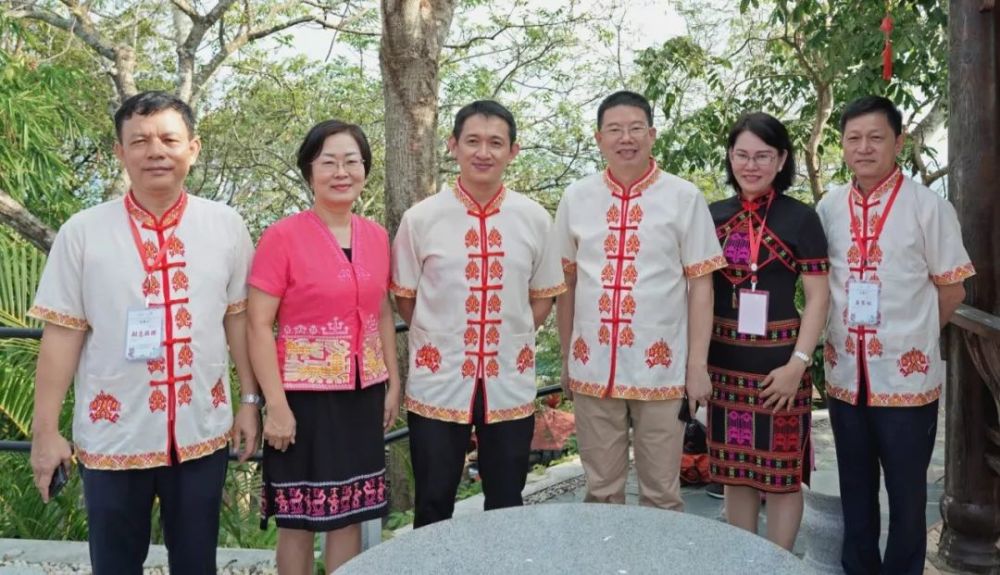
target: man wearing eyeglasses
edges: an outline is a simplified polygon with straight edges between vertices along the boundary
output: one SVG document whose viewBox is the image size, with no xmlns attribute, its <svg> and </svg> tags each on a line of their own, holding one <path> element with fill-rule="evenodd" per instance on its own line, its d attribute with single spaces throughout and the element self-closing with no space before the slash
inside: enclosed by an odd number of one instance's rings
<svg viewBox="0 0 1000 575">
<path fill-rule="evenodd" d="M 679 478 L 684 426 L 678 417 L 686 395 L 691 413 L 710 395 L 711 387 L 706 366 L 713 307 L 712 271 L 726 266 L 705 199 L 694 185 L 659 169 L 650 155 L 656 134 L 649 102 L 637 93 L 622 90 L 607 97 L 599 106 L 596 140 L 608 168 L 573 183 L 563 194 L 556 216 L 553 241 L 560 249 L 568 291 L 557 299 L 557 315 L 563 359 L 562 382 L 566 394 L 574 399 L 578 442 L 587 482 L 586 501 L 624 504 L 628 467 L 629 427 L 631 421 L 641 504 L 682 511 Z"/>
</svg>

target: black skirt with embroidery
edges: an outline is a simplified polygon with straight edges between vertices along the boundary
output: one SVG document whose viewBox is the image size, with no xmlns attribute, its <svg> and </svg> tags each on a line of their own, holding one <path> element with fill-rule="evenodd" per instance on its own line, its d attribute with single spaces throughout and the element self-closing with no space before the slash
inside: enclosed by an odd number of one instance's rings
<svg viewBox="0 0 1000 575">
<path fill-rule="evenodd" d="M 286 391 L 288 402 L 296 420 L 296 441 L 285 452 L 277 451 L 265 443 L 264 449 L 261 528 L 266 529 L 268 518 L 274 517 L 278 527 L 316 532 L 332 531 L 352 524 L 386 516 L 388 512 L 389 493 L 385 475 L 385 457 L 382 425 L 386 384 L 376 384 L 364 389 L 348 391 Z"/>
</svg>

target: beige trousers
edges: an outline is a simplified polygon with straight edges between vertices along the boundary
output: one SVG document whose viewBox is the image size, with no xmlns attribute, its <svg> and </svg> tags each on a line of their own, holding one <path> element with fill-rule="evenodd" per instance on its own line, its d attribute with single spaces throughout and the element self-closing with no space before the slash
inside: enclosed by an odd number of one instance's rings
<svg viewBox="0 0 1000 575">
<path fill-rule="evenodd" d="M 679 475 L 685 426 L 677 419 L 682 400 L 643 401 L 609 398 L 605 399 L 575 394 L 573 398 L 579 452 L 586 476 L 587 493 L 584 501 L 592 502 L 624 504 L 629 458 L 629 421 L 632 420 L 634 452 L 639 489 L 639 504 L 683 512 Z"/>
</svg>

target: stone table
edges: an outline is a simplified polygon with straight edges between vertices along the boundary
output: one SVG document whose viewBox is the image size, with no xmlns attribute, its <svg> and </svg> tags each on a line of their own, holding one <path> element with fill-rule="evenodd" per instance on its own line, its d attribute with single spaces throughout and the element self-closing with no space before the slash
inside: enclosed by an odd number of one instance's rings
<svg viewBox="0 0 1000 575">
<path fill-rule="evenodd" d="M 637 506 L 567 503 L 528 506 L 498 510 L 457 518 L 428 526 L 400 536 L 368 550 L 343 566 L 337 575 L 388 573 L 395 575 L 498 574 L 561 575 L 565 573 L 627 575 L 670 573 L 765 573 L 771 575 L 811 573 L 809 568 L 792 554 L 764 539 L 724 523 L 687 514 Z"/>
</svg>

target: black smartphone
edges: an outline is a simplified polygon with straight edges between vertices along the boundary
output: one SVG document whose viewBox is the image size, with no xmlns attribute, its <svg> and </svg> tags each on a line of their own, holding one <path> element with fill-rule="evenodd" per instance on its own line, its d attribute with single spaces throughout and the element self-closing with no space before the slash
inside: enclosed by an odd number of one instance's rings
<svg viewBox="0 0 1000 575">
<path fill-rule="evenodd" d="M 63 464 L 59 464 L 53 474 L 49 487 L 49 496 L 50 500 L 58 495 L 68 482 L 69 476 L 66 468 Z"/>
<path fill-rule="evenodd" d="M 686 395 L 682 398 L 682 402 L 678 416 L 679 420 L 685 423 L 689 423 L 692 419 L 690 409 L 689 401 Z"/>
</svg>

